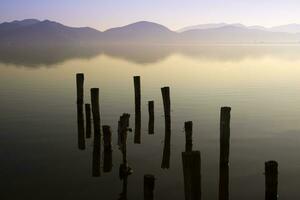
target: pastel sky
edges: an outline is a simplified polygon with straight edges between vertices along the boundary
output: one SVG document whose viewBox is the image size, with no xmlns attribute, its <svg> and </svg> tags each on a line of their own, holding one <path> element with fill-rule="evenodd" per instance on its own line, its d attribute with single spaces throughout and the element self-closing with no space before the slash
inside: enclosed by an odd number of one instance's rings
<svg viewBox="0 0 300 200">
<path fill-rule="evenodd" d="M 0 0 L 0 22 L 29 18 L 46 19 L 57 21 L 70 26 L 88 26 L 103 30 L 112 27 L 125 25 L 134 22 L 144 20 L 156 22 L 164 25 L 174 30 L 187 26 L 205 23 L 225 22 L 230 23 L 242 23 L 246 25 L 259 25 L 270 26 L 293 23 L 300 23 L 300 0 Z"/>
</svg>

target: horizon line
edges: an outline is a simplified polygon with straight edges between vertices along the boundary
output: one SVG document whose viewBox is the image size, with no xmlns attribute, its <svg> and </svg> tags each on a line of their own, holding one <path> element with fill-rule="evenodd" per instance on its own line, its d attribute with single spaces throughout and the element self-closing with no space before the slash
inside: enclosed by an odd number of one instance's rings
<svg viewBox="0 0 300 200">
<path fill-rule="evenodd" d="M 146 20 L 142 20 L 136 21 L 129 23 L 112 27 L 102 30 L 98 28 L 89 26 L 75 26 L 66 24 L 62 22 L 45 18 L 46 19 L 34 18 L 25 18 L 21 19 L 17 19 L 9 21 L 0 21 L 0 24 L 7 23 L 11 23 L 16 21 L 33 20 L 37 20 L 41 22 L 45 21 L 49 21 L 57 23 L 73 28 L 91 28 L 100 31 L 100 32 L 104 32 L 111 29 L 116 28 L 122 27 L 137 23 L 142 22 L 154 23 L 165 27 L 172 31 L 177 32 L 178 32 L 183 29 L 196 26 L 203 25 L 223 24 L 228 25 L 242 25 L 246 27 L 252 27 L 259 26 L 264 28 L 269 29 L 276 27 L 290 25 L 300 25 L 300 23 L 293 22 L 284 24 L 269 26 L 261 25 L 257 24 L 253 25 L 245 24 L 241 22 L 231 22 L 233 23 L 225 22 L 216 22 L 200 23 L 192 25 L 187 25 L 183 27 L 176 29 L 172 29 L 165 25 L 154 21 Z M 206 28 L 209 29 L 211 28 Z"/>
</svg>

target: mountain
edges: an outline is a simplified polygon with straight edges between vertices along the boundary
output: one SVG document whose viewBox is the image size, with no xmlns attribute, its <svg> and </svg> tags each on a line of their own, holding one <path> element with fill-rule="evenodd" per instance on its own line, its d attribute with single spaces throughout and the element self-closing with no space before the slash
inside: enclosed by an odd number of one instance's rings
<svg viewBox="0 0 300 200">
<path fill-rule="evenodd" d="M 173 40 L 175 40 L 178 35 L 177 33 L 172 31 L 166 27 L 156 23 L 144 21 L 140 21 L 142 22 L 138 22 L 124 26 L 110 29 L 103 32 L 103 37 L 104 41 L 111 43 L 160 43 L 169 42 Z"/>
<path fill-rule="evenodd" d="M 237 23 L 232 24 L 224 23 L 212 23 L 210 24 L 203 24 L 192 26 L 188 26 L 178 30 L 177 32 L 181 33 L 184 32 L 192 30 L 196 30 L 211 29 L 219 28 L 229 26 L 242 27 L 240 28 L 245 27 L 246 27 L 245 25 Z"/>
<path fill-rule="evenodd" d="M 179 33 L 192 30 L 207 29 L 219 28 L 229 26 L 233 26 L 242 28 L 246 28 L 251 29 L 268 31 L 275 32 L 294 33 L 300 33 L 300 24 L 292 24 L 277 26 L 271 27 L 269 28 L 261 26 L 246 26 L 242 24 L 236 23 L 237 24 L 218 23 L 214 23 L 212 24 L 203 24 L 192 26 L 188 26 L 178 30 Z"/>
<path fill-rule="evenodd" d="M 94 29 L 86 27 L 80 28 L 74 28 L 65 26 L 59 23 L 47 20 L 42 21 L 34 20 L 24 20 L 22 21 L 14 21 L 10 23 L 4 23 L 0 24 L 0 42 L 3 46 L 3 44 L 12 46 L 17 45 L 25 46 L 28 45 L 47 45 L 72 44 L 91 43 L 99 38 L 100 32 Z"/>
<path fill-rule="evenodd" d="M 187 31 L 180 33 L 185 43 L 212 43 L 210 42 L 217 43 L 273 43 L 300 42 L 300 34 L 295 34 L 276 32 L 272 32 L 263 30 L 251 29 L 246 27 L 228 26 L 218 28 L 210 29 L 199 29 Z"/>
<path fill-rule="evenodd" d="M 110 29 L 103 32 L 87 27 L 73 28 L 75 27 L 69 27 L 59 23 L 47 20 L 41 21 L 33 19 L 27 19 L 27 20 L 7 22 L 0 24 L 0 46 L 5 48 L 10 47 L 35 47 L 70 46 L 95 46 L 95 47 L 107 45 L 173 45 L 192 45 L 204 43 L 300 43 L 300 34 L 292 33 L 288 33 L 285 31 L 292 31 L 296 32 L 298 25 L 290 25 L 270 28 L 266 28 L 259 26 L 245 26 L 241 24 L 227 24 L 223 23 L 217 24 L 208 24 L 187 28 L 180 32 L 173 31 L 162 25 L 156 23 L 144 21 L 138 22 L 124 26 Z"/>
<path fill-rule="evenodd" d="M 277 32 L 295 33 L 300 33 L 300 24 L 287 24 L 289 25 L 276 26 L 269 29 L 270 31 Z"/>
</svg>

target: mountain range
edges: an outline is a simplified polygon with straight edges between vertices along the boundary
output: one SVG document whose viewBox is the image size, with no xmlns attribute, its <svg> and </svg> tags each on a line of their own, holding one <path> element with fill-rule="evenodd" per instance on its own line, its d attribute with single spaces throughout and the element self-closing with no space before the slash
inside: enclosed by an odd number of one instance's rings
<svg viewBox="0 0 300 200">
<path fill-rule="evenodd" d="M 300 43 L 300 24 L 293 24 L 267 28 L 260 26 L 247 26 L 240 24 L 228 24 L 224 23 L 214 24 L 208 24 L 186 27 L 177 31 L 173 31 L 162 25 L 152 22 L 142 21 L 120 27 L 112 28 L 102 32 L 93 28 L 85 27 L 76 28 L 66 26 L 57 22 L 46 20 L 42 21 L 34 19 L 27 19 L 19 21 L 7 22 L 0 24 L 0 47 L 29 46 L 83 45 L 92 45 L 97 46 L 102 45 L 139 44 L 184 44 L 191 45 L 207 43 Z"/>
</svg>

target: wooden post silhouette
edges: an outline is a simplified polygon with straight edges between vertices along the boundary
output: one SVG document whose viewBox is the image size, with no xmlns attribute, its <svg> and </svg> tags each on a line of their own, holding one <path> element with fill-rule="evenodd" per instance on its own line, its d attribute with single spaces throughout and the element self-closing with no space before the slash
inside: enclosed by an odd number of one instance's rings
<svg viewBox="0 0 300 200">
<path fill-rule="evenodd" d="M 76 73 L 76 77 L 77 93 L 77 104 L 83 104 L 84 102 L 84 74 L 82 73 L 78 73 L 77 75 Z"/>
<path fill-rule="evenodd" d="M 265 200 L 277 200 L 278 198 L 278 163 L 275 161 L 269 161 L 265 163 Z"/>
<path fill-rule="evenodd" d="M 168 87 L 163 87 L 161 89 L 163 100 L 164 109 L 165 123 L 165 135 L 164 144 L 163 157 L 162 161 L 161 168 L 165 169 L 169 169 L 170 167 L 170 150 L 171 132 L 171 117 L 170 110 L 171 112 L 170 105 L 170 88 Z"/>
<path fill-rule="evenodd" d="M 101 131 L 100 126 L 101 128 L 100 121 L 100 114 L 99 95 L 99 89 L 97 88 L 92 88 L 91 91 L 91 96 L 92 110 L 94 130 L 94 137 L 93 156 L 93 176 L 96 177 L 100 176 L 101 174 L 100 165 L 101 167 Z"/>
<path fill-rule="evenodd" d="M 77 119 L 78 135 L 78 148 L 81 150 L 85 150 L 85 141 L 84 124 L 84 117 L 83 108 L 83 104 L 77 104 Z"/>
<path fill-rule="evenodd" d="M 90 104 L 85 104 L 85 108 L 86 120 L 86 138 L 91 138 L 91 131 L 92 133 L 91 128 L 91 111 Z"/>
<path fill-rule="evenodd" d="M 230 139 L 230 117 L 231 108 L 229 107 L 223 107 L 221 108 L 220 119 L 220 149 L 219 170 L 219 200 L 228 200 L 229 198 L 229 159 Z"/>
<path fill-rule="evenodd" d="M 223 165 L 223 163 L 228 163 L 229 161 L 229 156 L 230 138 L 230 117 L 231 108 L 229 107 L 223 107 L 221 108 L 220 121 L 220 161 Z"/>
<path fill-rule="evenodd" d="M 225 163 L 220 163 L 219 166 L 219 200 L 229 200 L 229 165 Z"/>
<path fill-rule="evenodd" d="M 149 120 L 148 129 L 148 133 L 150 134 L 154 134 L 154 101 L 149 101 L 148 104 Z"/>
<path fill-rule="evenodd" d="M 139 144 L 141 143 L 141 91 L 140 80 L 140 76 L 134 76 L 134 82 L 135 100 L 135 128 L 134 143 Z"/>
<path fill-rule="evenodd" d="M 104 152 L 104 156 L 103 171 L 106 172 L 110 172 L 112 168 L 112 143 L 111 138 L 112 140 L 112 134 L 109 126 L 103 126 L 103 134 Z"/>
<path fill-rule="evenodd" d="M 84 123 L 83 103 L 84 101 L 84 74 L 82 73 L 78 73 L 77 75 L 76 73 L 76 78 L 77 96 L 77 117 L 78 135 L 78 147 L 80 150 L 84 150 L 85 148 Z"/>
<path fill-rule="evenodd" d="M 129 129 L 129 121 L 130 115 L 126 113 L 124 113 L 120 118 L 120 119 L 118 123 L 118 142 L 119 148 L 122 153 L 123 159 L 122 158 L 122 163 L 119 168 L 119 177 L 122 181 L 123 179 L 123 186 L 122 191 L 120 195 L 120 200 L 127 200 L 127 193 L 128 177 L 131 173 L 132 175 L 132 169 L 128 166 L 127 159 L 127 132 Z"/>
<path fill-rule="evenodd" d="M 201 192 L 202 194 L 201 187 L 201 160 L 200 151 L 193 151 L 189 152 L 182 152 L 182 160 L 183 168 L 184 182 L 185 200 L 201 200 Z"/>
<path fill-rule="evenodd" d="M 153 200 L 154 198 L 154 191 L 155 183 L 155 179 L 154 175 L 146 174 L 148 175 L 144 175 L 144 200 Z"/>
<path fill-rule="evenodd" d="M 193 143 L 192 142 L 192 138 L 193 126 L 193 122 L 191 121 L 187 121 L 189 122 L 185 122 L 185 132 L 186 140 L 185 151 L 187 152 L 191 152 L 192 150 Z"/>
</svg>

